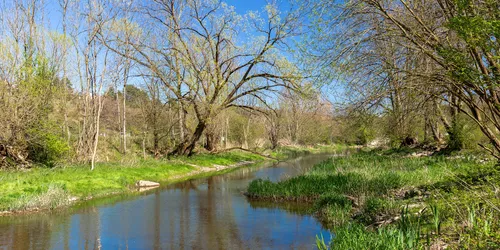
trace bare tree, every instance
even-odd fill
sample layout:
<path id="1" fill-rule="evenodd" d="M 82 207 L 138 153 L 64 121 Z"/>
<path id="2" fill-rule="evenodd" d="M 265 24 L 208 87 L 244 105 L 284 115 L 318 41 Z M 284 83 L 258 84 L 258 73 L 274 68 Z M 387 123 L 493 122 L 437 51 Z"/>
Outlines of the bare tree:
<path id="1" fill-rule="evenodd" d="M 100 121 L 102 109 L 104 104 L 103 99 L 104 89 L 107 84 L 107 71 L 109 56 L 109 50 L 100 43 L 97 34 L 103 34 L 102 30 L 103 24 L 107 19 L 104 13 L 105 7 L 101 1 L 87 1 L 78 7 L 88 10 L 83 14 L 84 20 L 79 21 L 84 27 L 74 26 L 72 35 L 73 41 L 76 47 L 75 50 L 77 55 L 78 69 L 81 90 L 83 97 L 83 115 L 81 123 L 81 129 L 78 142 L 77 153 L 82 161 L 88 161 L 91 165 L 91 170 L 95 169 L 95 163 L 97 154 L 100 132 Z M 85 36 L 81 34 L 82 29 Z"/>
<path id="2" fill-rule="evenodd" d="M 268 6 L 268 16 L 264 19 L 250 18 L 250 26 L 254 32 L 261 34 L 251 45 L 240 45 L 238 39 L 238 27 L 241 23 L 240 18 L 233 10 L 221 2 L 197 0 L 186 1 L 166 0 L 145 4 L 139 7 L 144 20 L 155 25 L 148 32 L 155 37 L 145 36 L 129 43 L 135 50 L 134 56 L 127 55 L 110 46 L 113 51 L 131 59 L 150 70 L 152 75 L 158 78 L 177 99 L 181 108 L 192 107 L 197 121 L 194 131 L 182 141 L 170 154 L 191 155 L 198 141 L 215 116 L 223 110 L 231 107 L 250 108 L 240 104 L 239 100 L 247 95 L 255 96 L 264 101 L 263 93 L 277 91 L 281 88 L 296 88 L 300 77 L 295 68 L 283 57 L 278 55 L 279 46 L 284 46 L 289 38 L 295 35 L 297 17 L 291 13 L 283 17 L 273 6 Z M 115 36 L 114 40 L 107 40 L 107 44 L 125 44 L 121 38 Z M 181 131 L 183 131 L 183 118 L 181 118 Z"/>
<path id="3" fill-rule="evenodd" d="M 314 19 L 330 28 L 318 34 L 315 49 L 324 55 L 316 58 L 326 59 L 323 65 L 330 63 L 347 72 L 367 76 L 355 78 L 364 79 L 354 86 L 365 86 L 367 91 L 357 91 L 369 93 L 364 104 L 381 106 L 381 100 L 389 100 L 385 97 L 389 92 L 392 96 L 395 123 L 404 125 L 408 119 L 402 115 L 407 114 L 408 108 L 415 109 L 437 102 L 437 107 L 448 105 L 452 122 L 441 119 L 451 138 L 455 138 L 453 124 L 457 124 L 458 112 L 464 114 L 477 124 L 481 131 L 490 141 L 493 148 L 483 147 L 499 159 L 500 142 L 498 132 L 500 128 L 498 103 L 499 59 L 495 56 L 500 48 L 494 23 L 499 14 L 497 1 L 466 1 L 462 4 L 452 1 L 433 0 L 425 1 L 402 0 L 390 1 L 364 0 L 346 1 L 342 4 L 320 0 L 307 2 L 309 9 L 322 10 L 321 17 Z M 419 93 L 419 103 L 405 106 L 404 98 L 412 97 L 413 93 Z M 446 118 L 447 114 L 433 108 L 435 116 Z M 368 78 L 376 80 L 363 81 Z M 361 67 L 356 62 L 362 62 Z M 374 57 L 383 53 L 381 57 Z"/>

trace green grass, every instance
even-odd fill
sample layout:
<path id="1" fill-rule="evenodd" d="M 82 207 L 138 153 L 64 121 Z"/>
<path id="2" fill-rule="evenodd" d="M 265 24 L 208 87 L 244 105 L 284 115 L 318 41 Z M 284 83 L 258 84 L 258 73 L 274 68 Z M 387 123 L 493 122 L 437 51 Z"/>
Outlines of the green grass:
<path id="1" fill-rule="evenodd" d="M 158 182 L 167 182 L 196 170 L 196 166 L 209 167 L 216 165 L 229 165 L 244 161 L 252 161 L 256 162 L 263 161 L 263 157 L 237 151 L 214 155 L 199 155 L 189 158 L 180 157 L 169 160 L 139 160 L 127 163 L 98 163 L 94 171 L 90 171 L 88 166 L 82 165 L 76 165 L 54 168 L 45 168 L 37 167 L 24 171 L 0 171 L 0 211 L 17 210 L 24 210 L 36 208 L 51 208 L 66 204 L 69 197 L 76 197 L 81 198 L 102 196 L 117 193 L 128 192 L 138 180 L 146 180 Z"/>
<path id="2" fill-rule="evenodd" d="M 224 165 L 229 165 L 244 161 L 262 161 L 264 158 L 261 156 L 244 152 L 236 151 L 220 154 L 200 154 L 193 157 L 176 157 L 171 159 L 174 161 L 179 161 L 185 163 L 201 166 Z"/>
<path id="3" fill-rule="evenodd" d="M 98 163 L 94 171 L 90 171 L 88 165 L 63 165 L 55 168 L 37 167 L 23 171 L 11 170 L 0 170 L 0 211 L 14 211 L 31 210 L 39 208 L 55 208 L 69 204 L 69 199 L 75 197 L 79 199 L 108 196 L 112 194 L 123 194 L 135 189 L 134 184 L 139 180 L 146 180 L 164 183 L 195 177 L 186 175 L 200 169 L 197 167 L 209 168 L 217 165 L 227 166 L 243 162 L 261 162 L 269 159 L 262 156 L 242 151 L 231 151 L 219 154 L 199 154 L 192 157 L 174 157 L 169 160 L 163 159 L 153 159 L 141 160 L 129 155 L 123 158 L 121 162 Z M 337 150 L 338 146 L 322 146 L 306 148 L 296 147 L 291 148 L 285 147 L 272 151 L 265 152 L 279 159 L 283 159 L 306 153 Z M 199 172 L 195 176 L 200 178 L 214 173 Z M 223 173 L 231 169 L 217 172 Z"/>
<path id="4" fill-rule="evenodd" d="M 296 157 L 300 155 L 315 153 L 313 154 L 326 153 L 331 153 L 333 152 L 340 153 L 350 149 L 347 145 L 339 144 L 325 145 L 320 144 L 312 146 L 283 146 L 276 149 L 272 151 L 270 150 L 262 152 L 270 155 L 270 156 L 278 159 L 282 159 Z"/>
<path id="5" fill-rule="evenodd" d="M 331 244 L 324 243 L 333 249 L 425 249 L 445 244 L 452 248 L 461 249 L 498 249 L 500 245 L 500 201 L 500 174 L 493 162 L 482 163 L 477 157 L 456 157 L 451 159 L 444 156 L 422 157 L 409 157 L 400 151 L 380 151 L 360 152 L 350 156 L 336 157 L 315 166 L 307 174 L 276 183 L 265 180 L 256 180 L 250 183 L 247 192 L 249 196 L 255 199 L 282 201 L 297 200 L 310 202 L 312 210 L 324 223 L 332 228 L 335 238 Z"/>

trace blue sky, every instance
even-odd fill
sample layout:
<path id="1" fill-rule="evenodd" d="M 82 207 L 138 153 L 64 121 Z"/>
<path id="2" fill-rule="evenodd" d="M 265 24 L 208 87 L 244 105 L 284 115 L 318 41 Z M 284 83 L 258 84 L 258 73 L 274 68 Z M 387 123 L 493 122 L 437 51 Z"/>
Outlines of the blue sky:
<path id="1" fill-rule="evenodd" d="M 239 14 L 243 14 L 249 11 L 261 11 L 263 8 L 267 3 L 265 0 L 226 0 L 225 2 L 230 5 L 234 6 Z"/>
<path id="2" fill-rule="evenodd" d="M 221 0 L 227 4 L 235 7 L 237 13 L 241 14 L 245 14 L 249 11 L 263 11 L 263 9 L 268 2 L 265 0 Z M 46 9 L 45 10 L 48 15 L 51 27 L 55 29 L 60 29 L 61 24 L 60 23 L 61 15 L 58 2 L 57 0 L 48 0 L 45 4 Z M 285 8 L 288 7 L 288 0 L 282 0 L 278 2 L 280 6 Z"/>

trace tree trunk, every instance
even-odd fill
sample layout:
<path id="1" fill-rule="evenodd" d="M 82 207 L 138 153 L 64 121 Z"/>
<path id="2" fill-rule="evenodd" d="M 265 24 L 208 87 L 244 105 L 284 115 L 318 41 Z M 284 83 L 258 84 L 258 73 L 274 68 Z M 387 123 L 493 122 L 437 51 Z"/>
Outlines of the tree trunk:
<path id="1" fill-rule="evenodd" d="M 145 161 L 146 157 L 146 145 L 145 147 L 146 141 L 145 143 L 146 139 L 146 132 L 143 132 L 142 148 L 143 154 L 143 158 Z"/>
<path id="2" fill-rule="evenodd" d="M 278 130 L 277 126 L 278 126 L 276 122 L 272 121 L 271 123 L 271 127 L 269 133 L 269 137 L 271 144 L 271 149 L 276 149 L 278 145 Z"/>
<path id="3" fill-rule="evenodd" d="M 121 114 L 122 116 L 121 110 L 121 106 L 119 98 L 118 87 L 118 86 L 116 83 L 114 87 L 115 89 L 115 98 L 117 110 L 116 116 L 118 125 L 118 129 L 120 134 L 118 137 L 119 137 L 120 145 L 120 151 L 123 147 L 123 141 L 121 135 L 123 127 L 122 128 Z"/>
<path id="4" fill-rule="evenodd" d="M 179 109 L 178 113 L 179 117 L 179 129 L 180 139 L 181 143 L 185 141 L 185 132 L 184 127 L 185 129 L 185 115 L 183 103 L 180 100 L 179 102 Z"/>
<path id="5" fill-rule="evenodd" d="M 202 135 L 206 127 L 206 122 L 204 121 L 199 121 L 197 126 L 193 134 L 186 140 L 180 143 L 169 155 L 177 155 L 190 156 L 192 155 L 195 148 L 197 142 L 198 142 Z"/>
<path id="6" fill-rule="evenodd" d="M 439 144 L 437 145 L 442 145 L 444 143 L 440 132 L 439 131 L 439 124 L 436 120 L 435 124 L 429 124 L 434 140 Z"/>
<path id="7" fill-rule="evenodd" d="M 216 150 L 216 145 L 215 147 L 216 141 L 216 137 L 214 133 L 212 132 L 206 132 L 206 142 L 204 148 L 209 151 L 213 151 Z"/>
<path id="8" fill-rule="evenodd" d="M 454 150 L 462 150 L 464 142 L 461 137 L 461 130 L 459 122 L 458 111 L 460 105 L 460 101 L 452 94 L 452 102 L 448 105 L 450 105 L 450 112 L 452 121 L 450 123 L 441 109 L 439 105 L 436 105 L 436 109 L 445 128 L 448 135 L 448 148 Z"/>
<path id="9" fill-rule="evenodd" d="M 228 147 L 229 131 L 230 127 L 229 126 L 229 117 L 226 117 L 226 128 L 225 133 L 224 144 L 224 148 L 227 148 Z"/>
<path id="10" fill-rule="evenodd" d="M 124 81 L 123 94 L 123 107 L 122 112 L 123 112 L 122 116 L 123 116 L 122 122 L 123 122 L 122 126 L 123 138 L 122 137 L 123 143 L 123 154 L 125 155 L 127 150 L 127 146 L 126 131 L 126 80 Z"/>
<path id="11" fill-rule="evenodd" d="M 100 117 L 102 109 L 102 102 L 101 96 L 97 97 L 98 104 L 96 113 L 94 118 L 95 120 L 95 125 L 94 123 L 95 129 L 93 141 L 93 144 L 91 162 L 91 172 L 95 167 L 95 163 L 97 152 L 99 140 L 100 124 Z"/>
<path id="12" fill-rule="evenodd" d="M 155 157 L 157 157 L 159 154 L 159 138 L 160 140 L 158 132 L 156 129 L 153 132 L 153 149 Z"/>

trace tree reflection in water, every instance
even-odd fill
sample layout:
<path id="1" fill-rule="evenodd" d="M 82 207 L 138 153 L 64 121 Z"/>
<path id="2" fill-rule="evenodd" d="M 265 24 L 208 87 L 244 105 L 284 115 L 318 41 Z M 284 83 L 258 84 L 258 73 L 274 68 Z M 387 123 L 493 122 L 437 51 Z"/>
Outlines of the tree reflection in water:
<path id="1" fill-rule="evenodd" d="M 190 180 L 152 191 L 139 196 L 122 198 L 117 197 L 97 202 L 89 202 L 71 209 L 64 209 L 51 212 L 7 217 L 0 217 L 0 249 L 165 249 L 225 249 L 288 248 L 311 249 L 316 235 L 321 233 L 325 236 L 330 235 L 314 218 L 304 212 L 303 207 L 292 204 L 279 205 L 267 202 L 249 202 L 241 193 L 252 179 L 266 177 L 273 181 L 299 174 L 317 163 L 328 158 L 328 155 L 310 155 L 277 164 L 241 168 L 225 174 L 196 180 Z"/>

